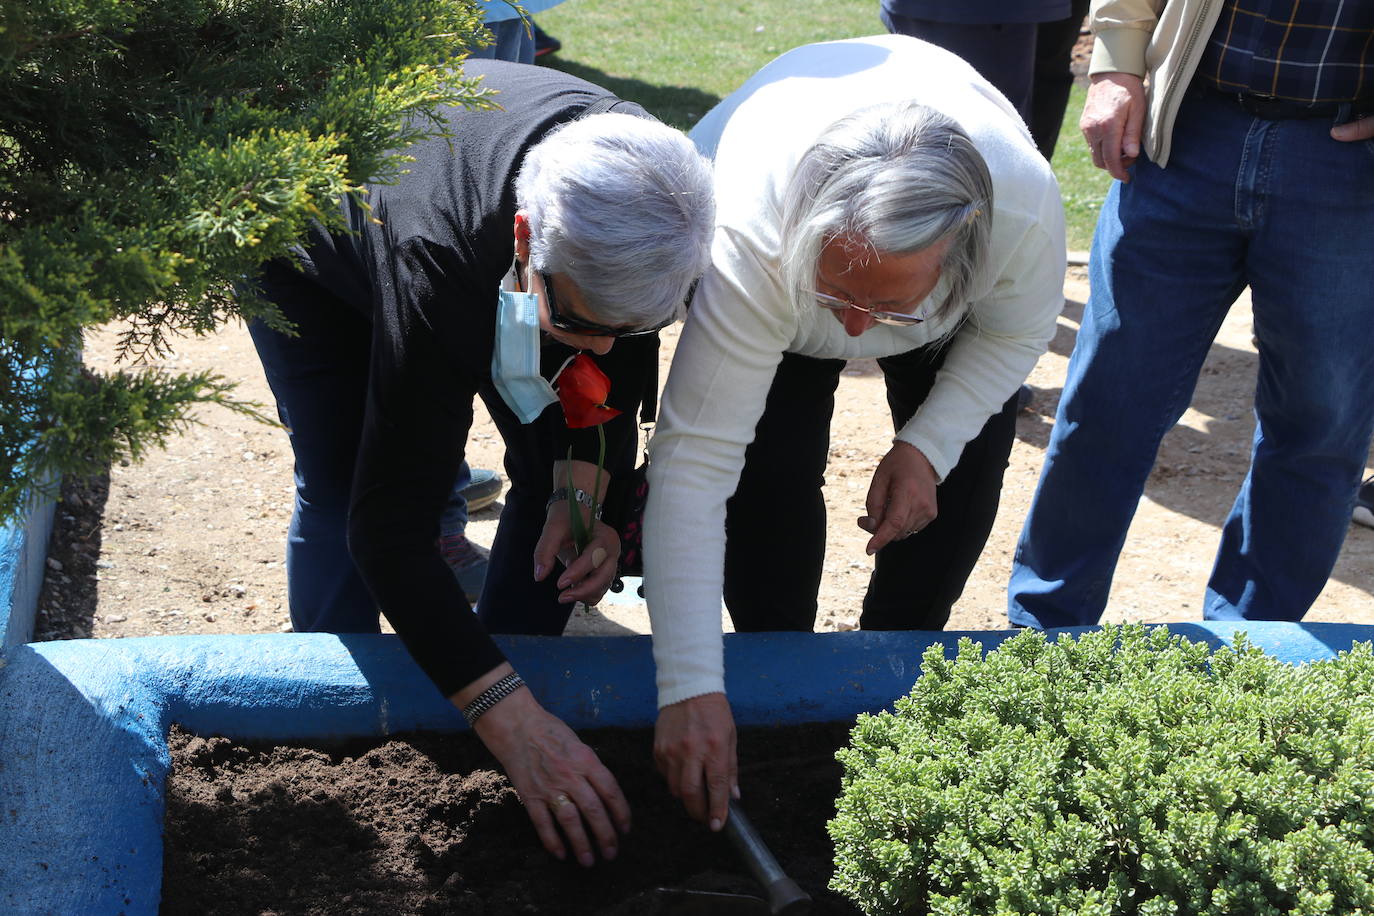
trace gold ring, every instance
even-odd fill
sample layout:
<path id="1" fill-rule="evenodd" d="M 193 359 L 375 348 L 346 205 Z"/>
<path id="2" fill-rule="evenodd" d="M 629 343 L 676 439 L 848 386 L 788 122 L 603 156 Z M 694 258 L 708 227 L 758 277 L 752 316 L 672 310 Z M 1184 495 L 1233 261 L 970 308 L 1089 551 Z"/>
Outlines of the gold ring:
<path id="1" fill-rule="evenodd" d="M 572 803 L 570 798 L 564 794 L 559 794 L 553 798 L 551 803 L 554 809 L 556 810 Z"/>

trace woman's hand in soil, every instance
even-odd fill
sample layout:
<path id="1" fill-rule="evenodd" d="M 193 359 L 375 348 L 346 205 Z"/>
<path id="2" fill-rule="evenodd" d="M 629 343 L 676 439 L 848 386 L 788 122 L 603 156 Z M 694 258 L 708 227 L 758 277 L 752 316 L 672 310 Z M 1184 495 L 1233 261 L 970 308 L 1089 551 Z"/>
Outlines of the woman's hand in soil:
<path id="1" fill-rule="evenodd" d="M 872 535 L 866 547 L 867 554 L 871 556 L 891 542 L 910 536 L 934 520 L 937 514 L 936 491 L 938 481 L 932 465 L 920 450 L 899 440 L 882 460 L 876 470 L 867 495 L 866 507 L 868 514 L 858 519 L 858 526 Z"/>
<path id="2" fill-rule="evenodd" d="M 630 807 L 613 775 L 565 723 L 542 708 L 527 689 L 521 689 L 497 704 L 477 721 L 474 730 L 501 764 L 522 801 L 544 848 L 562 861 L 570 844 L 574 856 L 582 866 L 591 867 L 596 861 L 587 827 L 604 860 L 614 859 L 618 851 L 618 835 L 630 831 Z"/>
<path id="3" fill-rule="evenodd" d="M 728 701 L 724 693 L 713 693 L 694 697 L 660 709 L 655 729 L 654 754 L 657 767 L 668 783 L 671 794 L 682 801 L 692 819 L 708 824 L 713 831 L 720 831 L 728 816 L 729 797 L 739 798 L 736 746 L 736 729 Z"/>
<path id="4" fill-rule="evenodd" d="M 620 554 L 620 539 L 617 530 L 598 520 L 593 523 L 590 540 L 579 556 L 575 550 L 568 501 L 559 501 L 549 507 L 545 525 L 534 552 L 534 579 L 540 582 L 549 575 L 558 561 L 566 565 L 558 579 L 559 594 L 558 601 L 565 604 L 580 601 L 589 606 L 595 606 L 602 598 L 614 579 Z"/>

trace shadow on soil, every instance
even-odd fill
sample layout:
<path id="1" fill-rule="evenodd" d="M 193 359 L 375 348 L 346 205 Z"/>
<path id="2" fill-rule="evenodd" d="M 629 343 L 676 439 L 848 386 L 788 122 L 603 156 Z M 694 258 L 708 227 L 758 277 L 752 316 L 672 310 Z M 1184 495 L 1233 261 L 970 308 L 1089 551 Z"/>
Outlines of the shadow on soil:
<path id="1" fill-rule="evenodd" d="M 105 510 L 110 488 L 110 475 L 108 470 L 89 478 L 64 480 L 57 508 L 35 623 L 34 641 L 91 637 L 98 596 L 98 578 Z"/>

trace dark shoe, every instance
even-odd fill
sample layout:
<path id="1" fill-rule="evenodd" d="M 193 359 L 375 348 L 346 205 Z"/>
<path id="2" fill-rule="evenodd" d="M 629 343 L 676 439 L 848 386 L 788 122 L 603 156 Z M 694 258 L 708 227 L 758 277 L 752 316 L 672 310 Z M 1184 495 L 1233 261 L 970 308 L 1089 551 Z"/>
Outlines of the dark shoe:
<path id="1" fill-rule="evenodd" d="M 537 24 L 533 24 L 535 47 L 535 59 L 557 52 L 561 49 L 561 41 L 543 31 Z"/>
<path id="2" fill-rule="evenodd" d="M 1374 528 L 1374 475 L 1364 481 L 1357 492 L 1357 498 L 1353 513 L 1353 521 L 1364 526 Z"/>
<path id="3" fill-rule="evenodd" d="M 464 534 L 443 536 L 439 540 L 439 551 L 466 595 L 469 603 L 476 603 L 481 593 L 489 563 L 489 550 L 467 539 Z"/>
<path id="4" fill-rule="evenodd" d="M 471 482 L 459 492 L 467 503 L 467 509 L 469 513 L 477 512 L 489 506 L 497 500 L 503 490 L 503 482 L 499 474 L 493 470 L 480 468 L 471 468 Z"/>

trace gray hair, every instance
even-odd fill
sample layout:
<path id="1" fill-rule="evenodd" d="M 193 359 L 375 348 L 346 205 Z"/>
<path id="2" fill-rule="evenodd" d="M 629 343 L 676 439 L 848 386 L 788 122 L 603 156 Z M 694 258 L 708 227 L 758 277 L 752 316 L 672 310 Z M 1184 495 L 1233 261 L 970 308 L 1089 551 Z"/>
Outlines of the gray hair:
<path id="1" fill-rule="evenodd" d="M 531 230 L 531 260 L 535 269 L 566 274 L 578 287 L 588 308 L 603 322 L 648 328 L 681 317 L 689 287 L 708 267 L 715 209 L 711 167 L 681 132 L 649 119 L 618 113 L 603 113 L 572 121 L 554 130 L 529 151 L 516 180 L 516 204 L 527 213 Z"/>
<path id="2" fill-rule="evenodd" d="M 814 299 L 817 263 L 823 246 L 833 238 L 850 237 L 883 254 L 909 254 L 949 239 L 951 243 L 941 265 L 941 284 L 948 293 L 930 318 L 943 317 L 969 299 L 987 260 L 992 225 L 993 185 L 985 161 L 963 129 L 950 118 L 926 106 L 910 101 L 873 105 L 832 123 L 801 159 L 785 195 L 783 210 L 783 275 L 798 305 Z"/>

